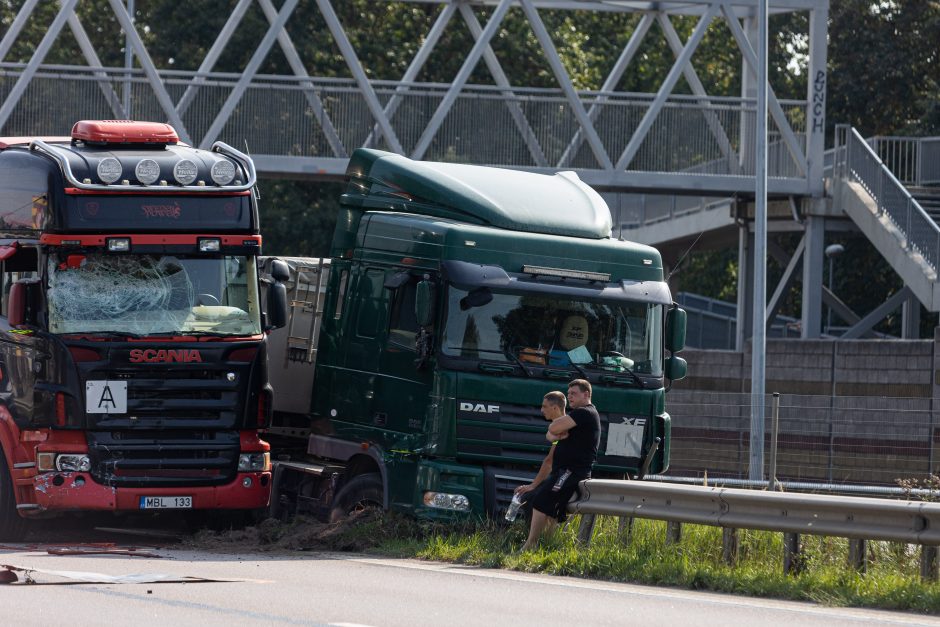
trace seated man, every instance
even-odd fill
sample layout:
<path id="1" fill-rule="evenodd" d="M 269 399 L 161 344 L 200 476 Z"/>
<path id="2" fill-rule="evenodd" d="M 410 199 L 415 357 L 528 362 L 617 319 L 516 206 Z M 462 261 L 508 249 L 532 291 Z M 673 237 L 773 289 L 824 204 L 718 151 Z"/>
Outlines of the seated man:
<path id="1" fill-rule="evenodd" d="M 565 416 L 566 400 L 565 395 L 561 392 L 557 391 L 553 391 L 545 394 L 541 407 L 541 412 L 544 418 L 550 422 Z M 514 494 L 524 495 L 534 490 L 551 474 L 553 462 L 554 453 L 557 441 L 552 443 L 552 446 L 542 463 L 536 477 L 528 484 L 521 485 L 515 489 Z"/>
<path id="2" fill-rule="evenodd" d="M 558 340 L 549 357 L 549 364 L 555 366 L 567 366 L 571 364 L 570 351 L 586 345 L 588 338 L 588 323 L 584 315 L 572 314 L 565 318 L 559 331 Z"/>

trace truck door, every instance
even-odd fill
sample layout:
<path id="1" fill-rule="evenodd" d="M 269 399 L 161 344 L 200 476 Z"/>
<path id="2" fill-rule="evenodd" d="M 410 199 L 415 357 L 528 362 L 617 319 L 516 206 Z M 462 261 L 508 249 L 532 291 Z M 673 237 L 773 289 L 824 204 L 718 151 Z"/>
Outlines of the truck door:
<path id="1" fill-rule="evenodd" d="M 417 432 L 422 430 L 428 403 L 432 367 L 419 368 L 417 362 L 416 341 L 419 329 L 415 316 L 415 302 L 416 286 L 421 277 L 400 269 L 389 269 L 386 280 L 387 287 L 390 301 L 388 331 L 381 348 L 381 376 L 376 383 L 374 411 L 374 421 L 385 423 L 387 428 L 399 432 Z"/>
<path id="2" fill-rule="evenodd" d="M 342 366 L 335 369 L 331 384 L 331 415 L 335 409 L 337 421 L 360 423 L 368 425 L 373 424 L 372 409 L 377 375 L 380 370 L 381 348 L 384 341 L 388 316 L 388 299 L 384 285 L 385 271 L 379 268 L 363 266 L 355 266 L 351 269 L 349 290 L 351 297 L 346 299 L 347 311 L 343 314 L 348 317 L 344 326 L 345 350 L 342 360 Z"/>
<path id="3" fill-rule="evenodd" d="M 44 372 L 45 362 L 39 358 L 44 354 L 45 340 L 31 330 L 12 328 L 9 322 L 9 293 L 15 282 L 34 280 L 38 273 L 38 257 L 36 247 L 19 247 L 15 244 L 10 246 L 0 246 L 0 257 L 7 255 L 2 262 L 2 299 L 0 303 L 0 401 L 8 410 L 20 428 L 27 426 L 34 418 L 34 405 L 37 374 Z M 33 291 L 32 297 L 39 296 Z"/>

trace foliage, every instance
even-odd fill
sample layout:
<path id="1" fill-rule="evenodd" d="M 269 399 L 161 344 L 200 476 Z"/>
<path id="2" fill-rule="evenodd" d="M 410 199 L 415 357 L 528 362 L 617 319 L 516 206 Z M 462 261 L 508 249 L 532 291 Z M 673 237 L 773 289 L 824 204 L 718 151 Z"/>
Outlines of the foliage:
<path id="1" fill-rule="evenodd" d="M 341 184 L 318 184 L 302 181 L 278 179 L 261 179 L 259 186 L 261 192 L 260 213 L 264 251 L 270 255 L 323 257 L 328 255 L 339 206 L 339 197 L 342 191 Z"/>
<path id="2" fill-rule="evenodd" d="M 937 111 L 938 85 L 940 81 L 940 51 L 937 46 L 940 35 L 940 4 L 934 0 L 893 0 L 889 2 L 874 2 L 870 0 L 842 0 L 831 3 L 831 22 L 830 26 L 828 116 L 830 122 L 848 123 L 858 128 L 863 136 L 901 134 L 940 133 Z"/>

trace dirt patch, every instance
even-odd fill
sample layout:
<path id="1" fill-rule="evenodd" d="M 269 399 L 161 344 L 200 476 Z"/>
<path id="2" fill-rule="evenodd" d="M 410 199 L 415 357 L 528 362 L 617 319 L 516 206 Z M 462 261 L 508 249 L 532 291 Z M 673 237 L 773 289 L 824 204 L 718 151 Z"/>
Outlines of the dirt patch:
<path id="1" fill-rule="evenodd" d="M 274 519 L 267 519 L 253 526 L 223 531 L 201 530 L 186 540 L 184 544 L 199 550 L 215 551 L 266 552 L 293 551 L 337 551 L 362 552 L 377 547 L 388 540 L 420 536 L 426 532 L 415 521 L 396 514 L 387 514 L 377 510 L 365 510 L 353 514 L 345 520 L 334 523 L 324 523 L 312 518 L 297 517 L 285 522 Z"/>

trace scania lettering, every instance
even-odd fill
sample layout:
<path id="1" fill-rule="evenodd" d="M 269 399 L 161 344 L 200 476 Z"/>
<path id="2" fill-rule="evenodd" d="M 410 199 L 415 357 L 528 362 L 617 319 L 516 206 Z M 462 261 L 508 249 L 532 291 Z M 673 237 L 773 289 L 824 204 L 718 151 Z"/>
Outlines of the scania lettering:
<path id="1" fill-rule="evenodd" d="M 288 277 L 285 264 L 273 264 L 267 302 L 262 305 L 257 262 L 261 249 L 253 161 L 220 141 L 207 151 L 180 144 L 173 128 L 165 124 L 127 121 L 80 121 L 68 137 L 21 137 L 0 139 L 0 383 L 0 540 L 20 538 L 32 519 L 84 511 L 196 510 L 257 511 L 268 506 L 271 487 L 270 446 L 260 435 L 270 422 L 273 392 L 268 380 L 266 332 L 285 322 L 287 310 L 283 280 Z"/>
<path id="2" fill-rule="evenodd" d="M 156 363 L 160 362 L 171 363 L 181 363 L 202 362 L 201 353 L 197 350 L 180 350 L 134 349 L 130 351 L 130 362 L 135 363 Z"/>
<path id="3" fill-rule="evenodd" d="M 611 238 L 611 214 L 600 196 L 570 171 L 551 176 L 452 163 L 417 162 L 382 151 L 359 149 L 351 159 L 330 259 L 283 258 L 290 267 L 291 310 L 285 330 L 271 335 L 271 366 L 276 415 L 267 436 L 276 450 L 274 513 L 305 510 L 335 517 L 362 506 L 378 506 L 432 518 L 455 518 L 504 512 L 515 487 L 533 477 L 547 451 L 546 424 L 539 411 L 543 396 L 575 379 L 589 379 L 602 420 L 602 435 L 595 477 L 636 477 L 668 468 L 670 423 L 664 400 L 671 382 L 686 376 L 686 362 L 676 354 L 685 342 L 685 312 L 675 305 L 664 277 L 660 254 L 653 248 Z"/>

